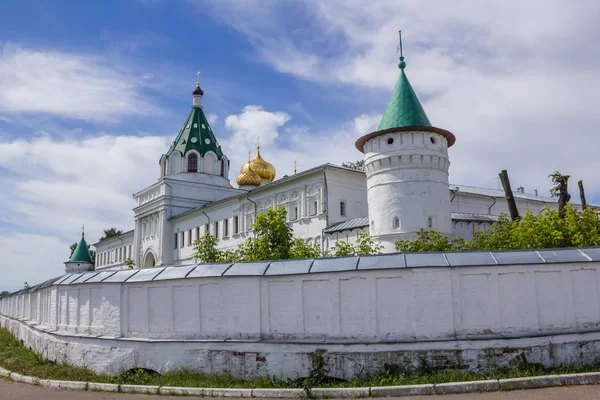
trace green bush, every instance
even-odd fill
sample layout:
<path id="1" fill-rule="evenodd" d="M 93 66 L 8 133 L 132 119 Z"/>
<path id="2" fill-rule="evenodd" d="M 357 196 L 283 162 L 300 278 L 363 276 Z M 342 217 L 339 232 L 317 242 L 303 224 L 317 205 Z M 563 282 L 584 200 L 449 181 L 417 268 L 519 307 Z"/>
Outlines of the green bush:
<path id="1" fill-rule="evenodd" d="M 406 252 L 479 250 L 513 250 L 596 246 L 600 245 L 600 219 L 597 213 L 589 209 L 579 211 L 572 205 L 567 204 L 564 211 L 564 218 L 560 217 L 558 211 L 552 210 L 545 207 L 540 214 L 534 215 L 530 212 L 526 212 L 521 220 L 515 221 L 509 220 L 506 215 L 502 214 L 497 222 L 493 223 L 488 230 L 475 232 L 472 241 L 466 241 L 461 238 L 450 239 L 435 231 L 418 231 L 416 240 L 398 240 L 395 244 L 396 250 Z"/>

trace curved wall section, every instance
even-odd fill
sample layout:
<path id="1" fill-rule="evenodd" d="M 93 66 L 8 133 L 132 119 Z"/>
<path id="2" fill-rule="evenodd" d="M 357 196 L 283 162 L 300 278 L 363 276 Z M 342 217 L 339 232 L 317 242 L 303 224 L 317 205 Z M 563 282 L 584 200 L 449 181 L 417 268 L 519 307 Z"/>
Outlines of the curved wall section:
<path id="1" fill-rule="evenodd" d="M 239 353 L 253 353 L 256 360 L 239 371 L 240 377 L 259 372 L 291 377 L 309 367 L 307 353 L 318 347 L 328 349 L 330 357 L 348 358 L 373 371 L 390 362 L 418 364 L 420 357 L 435 359 L 446 352 L 447 367 L 460 366 L 476 369 L 489 362 L 500 365 L 524 352 L 543 363 L 589 362 L 575 344 L 586 339 L 593 347 L 600 336 L 600 248 L 543 251 L 400 254 L 360 257 L 251 263 L 201 265 L 67 275 L 0 299 L 0 322 L 31 346 L 52 359 L 65 359 L 106 373 L 139 366 L 159 370 L 180 366 L 199 368 L 212 372 L 225 371 L 240 359 Z M 95 357 L 105 358 L 97 364 L 80 356 L 77 346 L 99 348 Z M 332 373 L 347 378 L 357 371 L 340 360 Z M 208 358 L 221 354 L 219 365 L 190 360 L 192 350 Z M 565 346 L 562 353 L 548 348 L 561 343 Z"/>

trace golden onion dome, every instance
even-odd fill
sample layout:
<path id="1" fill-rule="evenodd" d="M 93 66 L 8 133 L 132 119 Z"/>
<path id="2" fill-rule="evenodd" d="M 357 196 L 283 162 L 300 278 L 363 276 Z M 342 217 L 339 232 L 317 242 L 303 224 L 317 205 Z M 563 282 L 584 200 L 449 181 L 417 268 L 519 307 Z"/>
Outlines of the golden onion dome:
<path id="1" fill-rule="evenodd" d="M 250 168 L 250 162 L 247 162 L 242 168 L 236 180 L 237 184 L 240 186 L 260 186 L 262 181 L 261 177 Z"/>
<path id="2" fill-rule="evenodd" d="M 267 162 L 261 157 L 260 152 L 260 146 L 257 146 L 257 154 L 255 158 L 249 162 L 249 166 L 253 172 L 259 175 L 262 179 L 270 182 L 274 180 L 276 173 L 276 171 L 273 165 Z"/>

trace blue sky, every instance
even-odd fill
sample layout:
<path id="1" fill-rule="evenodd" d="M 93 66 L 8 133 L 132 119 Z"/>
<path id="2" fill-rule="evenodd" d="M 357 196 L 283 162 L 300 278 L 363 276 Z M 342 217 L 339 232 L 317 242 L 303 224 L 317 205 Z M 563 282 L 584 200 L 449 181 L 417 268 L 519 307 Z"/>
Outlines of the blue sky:
<path id="1" fill-rule="evenodd" d="M 360 158 L 353 141 L 376 128 L 397 77 L 397 29 L 403 28 L 407 73 L 433 125 L 455 132 L 457 143 L 451 150 L 450 182 L 496 188 L 498 171 L 508 169 L 513 185 L 547 194 L 550 186 L 547 175 L 557 169 L 572 176 L 571 193 L 577 198 L 576 181 L 583 178 L 590 201 L 600 204 L 600 186 L 597 182 L 600 114 L 597 43 L 600 35 L 598 8 L 585 1 L 484 2 L 431 0 L 419 2 L 380 0 L 373 3 L 355 0 L 246 0 L 128 0 L 95 2 L 22 0 L 0 2 L 0 186 L 0 271 L 7 272 L 0 288 L 17 289 L 26 280 L 35 282 L 61 272 L 69 244 L 76 240 L 83 221 L 90 242 L 96 241 L 104 228 L 115 226 L 126 231 L 132 227 L 132 194 L 158 179 L 158 161 L 188 114 L 197 70 L 201 71 L 205 111 L 226 154 L 232 159 L 232 180 L 260 135 L 263 156 L 275 165 L 279 177 L 291 172 L 296 159 L 300 170 L 326 162 L 339 163 Z"/>

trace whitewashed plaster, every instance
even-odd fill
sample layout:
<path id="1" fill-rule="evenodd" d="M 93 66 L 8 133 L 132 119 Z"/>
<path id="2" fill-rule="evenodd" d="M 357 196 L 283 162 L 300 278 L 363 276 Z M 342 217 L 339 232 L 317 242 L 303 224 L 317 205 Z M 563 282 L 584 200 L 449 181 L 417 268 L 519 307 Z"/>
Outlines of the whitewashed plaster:
<path id="1" fill-rule="evenodd" d="M 448 176 L 449 162 L 446 138 L 436 132 L 412 131 L 408 132 L 391 132 L 367 140 L 364 145 L 364 156 L 367 185 L 370 232 L 375 239 L 381 241 L 387 251 L 393 251 L 395 241 L 400 238 L 411 238 L 421 229 L 432 229 L 449 236 L 452 232 Z M 394 223 L 397 217 L 399 224 Z"/>
<path id="2" fill-rule="evenodd" d="M 161 371 L 178 367 L 192 367 L 214 372 L 229 369 L 245 377 L 258 372 L 292 377 L 294 372 L 307 371 L 307 353 L 317 347 L 328 349 L 339 363 L 334 366 L 336 376 L 347 377 L 358 371 L 340 358 L 355 359 L 372 371 L 382 367 L 384 362 L 417 362 L 419 357 L 434 358 L 445 352 L 459 352 L 447 360 L 449 367 L 462 362 L 472 369 L 480 368 L 484 359 L 506 364 L 523 351 L 529 360 L 549 365 L 598 361 L 592 354 L 584 354 L 579 344 L 599 351 L 600 297 L 600 262 L 591 262 L 485 266 L 390 268 L 388 255 L 366 259 L 365 270 L 286 275 L 205 277 L 118 283 L 90 283 L 52 286 L 33 292 L 12 295 L 0 300 L 0 322 L 29 345 L 53 359 L 69 361 L 102 372 L 112 372 L 135 367 L 147 367 Z M 265 360 L 240 367 L 239 351 L 251 353 L 251 357 Z M 339 264 L 356 262 L 356 258 L 334 260 Z M 243 341 L 236 345 L 223 342 L 231 339 Z M 146 342 L 152 339 L 168 341 L 160 344 Z M 516 349 L 507 353 L 502 350 L 508 347 Z"/>

